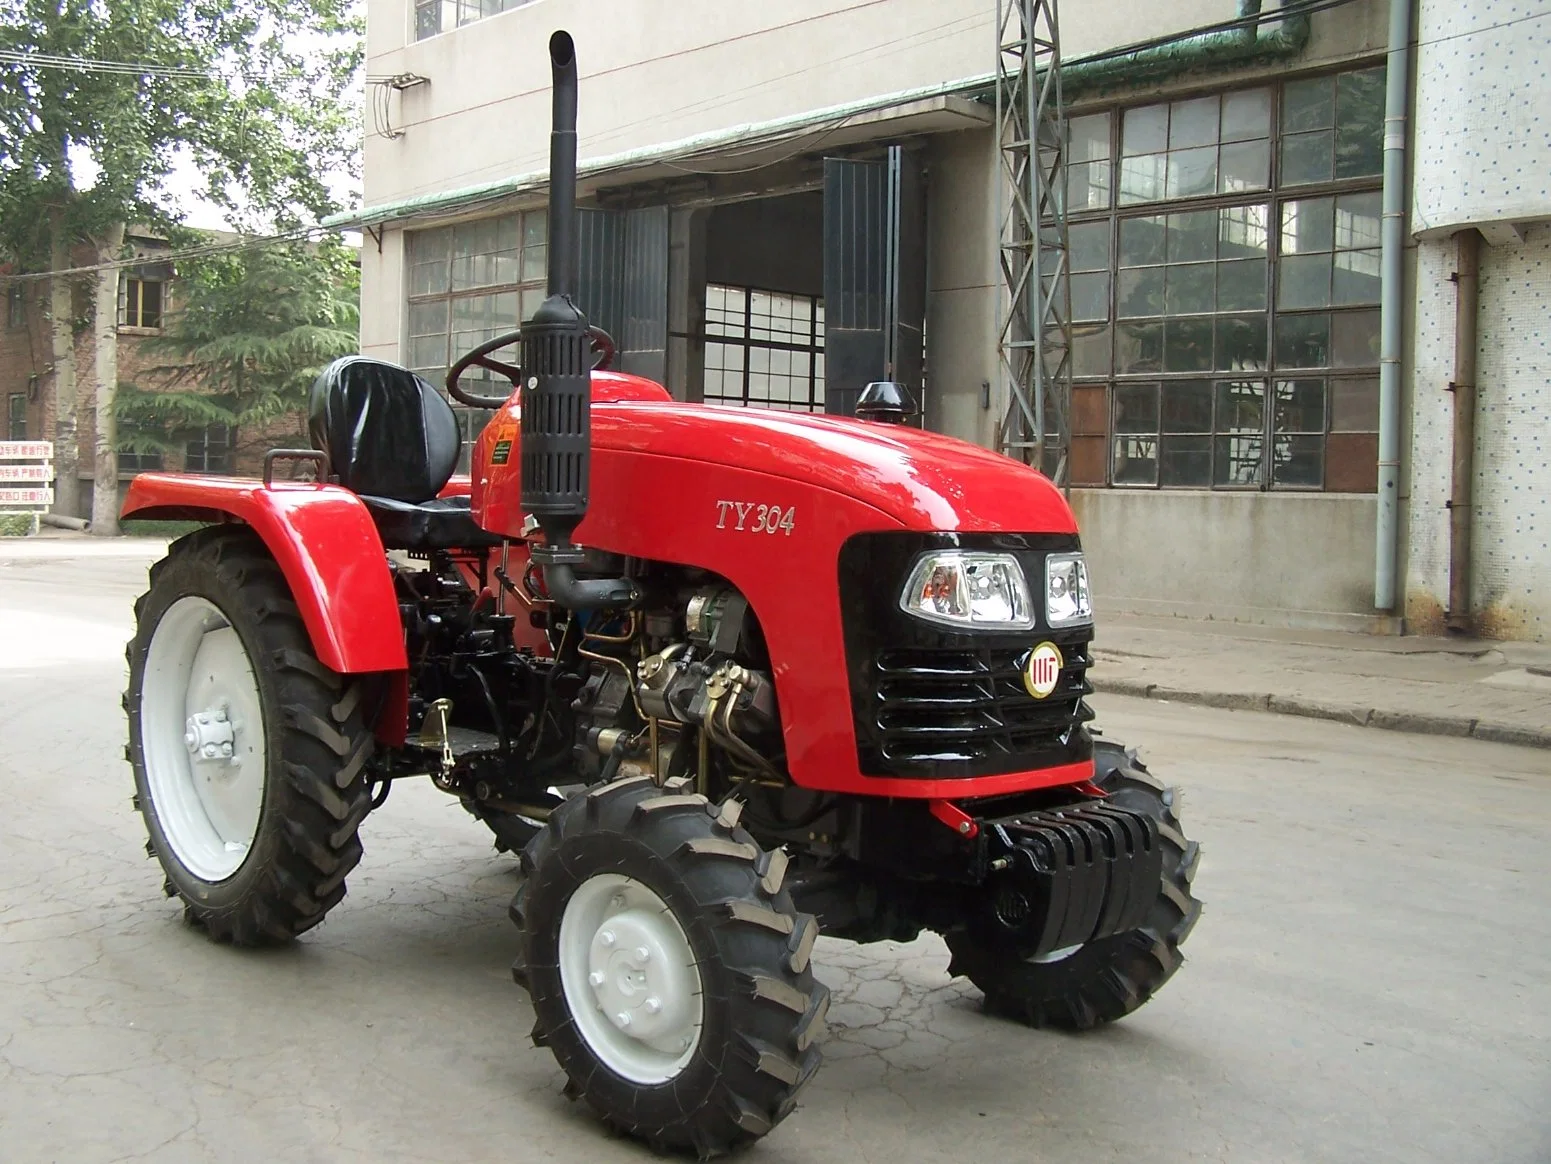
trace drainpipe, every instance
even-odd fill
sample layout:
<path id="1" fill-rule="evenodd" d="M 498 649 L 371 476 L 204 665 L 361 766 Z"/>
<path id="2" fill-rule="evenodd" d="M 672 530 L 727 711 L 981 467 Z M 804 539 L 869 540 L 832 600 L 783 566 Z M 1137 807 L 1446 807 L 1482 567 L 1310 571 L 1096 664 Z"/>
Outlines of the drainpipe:
<path id="1" fill-rule="evenodd" d="M 1412 0 L 1390 0 L 1383 155 L 1381 282 L 1381 337 L 1375 588 L 1375 608 L 1383 613 L 1395 610 L 1398 549 L 1398 485 L 1400 445 L 1400 394 L 1403 312 L 1403 257 L 1405 218 L 1405 156 L 1409 86 L 1409 45 L 1411 33 Z"/>
<path id="2" fill-rule="evenodd" d="M 1452 473 L 1451 495 L 1448 504 L 1450 516 L 1449 598 L 1446 626 L 1449 631 L 1467 633 L 1473 630 L 1470 587 L 1474 434 L 1476 383 L 1479 250 L 1481 237 L 1475 228 L 1467 228 L 1454 234 L 1457 255 L 1455 275 L 1456 297 L 1453 381 L 1448 385 L 1453 394 Z"/>

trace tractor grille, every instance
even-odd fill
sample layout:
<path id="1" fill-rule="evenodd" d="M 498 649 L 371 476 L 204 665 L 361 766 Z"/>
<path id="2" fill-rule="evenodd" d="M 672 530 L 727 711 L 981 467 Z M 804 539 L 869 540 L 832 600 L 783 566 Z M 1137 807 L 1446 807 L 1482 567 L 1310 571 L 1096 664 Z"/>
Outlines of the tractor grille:
<path id="1" fill-rule="evenodd" d="M 946 545 L 1014 553 L 1034 587 L 1043 580 L 1045 555 L 1080 548 L 1076 537 L 1068 535 L 876 533 L 853 536 L 841 550 L 839 571 L 843 622 L 859 767 L 867 775 L 933 779 L 985 776 L 1075 763 L 1091 758 L 1091 740 L 1083 725 L 1093 717 L 1083 698 L 1093 690 L 1088 680 L 1090 626 L 1055 631 L 1044 627 L 1017 633 L 953 630 L 916 619 L 898 608 L 898 594 L 919 553 Z M 1044 641 L 1056 644 L 1064 660 L 1055 690 L 1043 700 L 1032 697 L 1023 684 L 1023 668 L 1033 648 Z"/>
<path id="2" fill-rule="evenodd" d="M 1065 662 L 1054 693 L 1042 700 L 1033 699 L 1024 687 L 1022 672 L 1032 641 L 1009 647 L 916 647 L 881 651 L 876 658 L 870 704 L 880 758 L 892 768 L 945 763 L 1001 766 L 1006 759 L 1043 752 L 1066 741 L 1078 726 L 1094 717 L 1082 699 L 1093 690 L 1086 676 L 1089 660 L 1086 641 L 1069 641 L 1060 645 Z"/>

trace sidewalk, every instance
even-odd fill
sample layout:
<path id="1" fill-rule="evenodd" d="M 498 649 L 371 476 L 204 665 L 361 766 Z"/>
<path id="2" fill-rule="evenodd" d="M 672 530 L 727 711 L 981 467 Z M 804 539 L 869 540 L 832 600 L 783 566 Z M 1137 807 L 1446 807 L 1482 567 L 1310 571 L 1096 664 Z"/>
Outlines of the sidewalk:
<path id="1" fill-rule="evenodd" d="M 1093 682 L 1098 691 L 1232 708 L 1266 710 L 1410 732 L 1462 736 L 1551 749 L 1551 645 L 1443 638 L 1370 636 L 1338 632 L 1296 630 L 1183 619 L 1101 614 L 1094 650 Z"/>

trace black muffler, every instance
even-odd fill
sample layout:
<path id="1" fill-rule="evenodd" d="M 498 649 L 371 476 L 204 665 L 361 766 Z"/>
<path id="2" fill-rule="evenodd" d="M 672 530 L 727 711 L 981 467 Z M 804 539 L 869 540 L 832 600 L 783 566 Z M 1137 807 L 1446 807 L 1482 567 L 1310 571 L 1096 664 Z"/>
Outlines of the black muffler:
<path id="1" fill-rule="evenodd" d="M 547 297 L 522 328 L 521 503 L 537 520 L 546 544 L 532 546 L 532 561 L 540 567 L 551 599 L 574 610 L 632 606 L 640 597 L 630 579 L 577 579 L 573 569 L 586 558 L 572 536 L 588 510 L 591 442 L 590 389 L 593 359 L 588 320 L 573 300 L 577 284 L 576 127 L 578 84 L 573 38 L 559 30 L 549 40 L 553 80 L 553 111 L 549 189 Z"/>

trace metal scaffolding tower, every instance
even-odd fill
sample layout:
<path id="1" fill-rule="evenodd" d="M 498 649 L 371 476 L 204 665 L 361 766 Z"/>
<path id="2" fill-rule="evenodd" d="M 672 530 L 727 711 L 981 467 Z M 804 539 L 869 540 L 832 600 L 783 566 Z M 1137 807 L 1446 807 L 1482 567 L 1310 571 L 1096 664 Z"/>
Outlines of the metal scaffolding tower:
<path id="1" fill-rule="evenodd" d="M 1067 141 L 1062 95 L 1056 0 L 997 0 L 996 124 L 1001 162 L 1000 265 L 1005 286 L 999 306 L 998 352 L 1007 408 L 998 440 L 1003 453 L 1043 469 L 1058 485 L 1067 483 L 1070 446 L 1071 331 L 1067 252 L 1065 160 Z"/>

